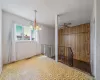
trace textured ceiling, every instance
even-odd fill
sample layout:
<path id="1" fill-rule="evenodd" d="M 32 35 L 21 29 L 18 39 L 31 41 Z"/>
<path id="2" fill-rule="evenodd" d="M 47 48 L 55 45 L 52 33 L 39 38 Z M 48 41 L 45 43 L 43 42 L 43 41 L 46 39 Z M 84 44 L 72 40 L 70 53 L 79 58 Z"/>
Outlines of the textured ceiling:
<path id="1" fill-rule="evenodd" d="M 60 18 L 59 19 L 59 24 L 63 24 L 65 22 L 71 22 L 73 26 L 74 25 L 77 25 L 89 22 L 91 17 L 93 5 L 93 0 L 2 0 L 2 5 L 3 9 L 14 14 L 24 17 L 31 20 L 34 20 L 34 14 L 33 10 L 37 9 L 36 10 L 38 11 L 37 16 L 37 22 L 40 23 L 52 26 L 54 26 L 55 15 L 57 14 L 61 14 Z"/>

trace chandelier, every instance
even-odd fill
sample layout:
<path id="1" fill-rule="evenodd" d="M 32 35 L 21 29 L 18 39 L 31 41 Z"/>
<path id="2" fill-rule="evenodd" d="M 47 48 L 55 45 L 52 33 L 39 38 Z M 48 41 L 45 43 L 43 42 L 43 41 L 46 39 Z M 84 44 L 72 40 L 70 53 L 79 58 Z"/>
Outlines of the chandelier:
<path id="1" fill-rule="evenodd" d="M 41 29 L 38 25 L 36 20 L 36 16 L 37 10 L 34 10 L 35 14 L 35 17 L 33 27 L 34 30 L 41 30 Z"/>

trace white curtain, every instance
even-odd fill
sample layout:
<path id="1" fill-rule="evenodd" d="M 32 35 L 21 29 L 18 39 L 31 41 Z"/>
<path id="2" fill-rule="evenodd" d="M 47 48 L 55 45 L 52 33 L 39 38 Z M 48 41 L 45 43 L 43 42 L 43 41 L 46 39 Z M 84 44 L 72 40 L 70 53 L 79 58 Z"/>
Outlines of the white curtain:
<path id="1" fill-rule="evenodd" d="M 35 41 L 38 43 L 40 43 L 40 37 L 39 30 L 35 30 Z"/>
<path id="2" fill-rule="evenodd" d="M 15 50 L 15 46 L 14 33 L 14 25 L 12 25 L 9 31 L 8 36 L 8 42 L 7 40 L 8 46 L 8 52 L 7 50 L 8 56 L 8 63 L 16 61 L 16 55 Z"/>
<path id="3" fill-rule="evenodd" d="M 41 53 L 41 49 L 40 38 L 40 34 L 39 30 L 36 30 L 35 33 L 35 39 L 37 46 L 36 44 L 37 52 L 36 54 L 40 54 Z"/>

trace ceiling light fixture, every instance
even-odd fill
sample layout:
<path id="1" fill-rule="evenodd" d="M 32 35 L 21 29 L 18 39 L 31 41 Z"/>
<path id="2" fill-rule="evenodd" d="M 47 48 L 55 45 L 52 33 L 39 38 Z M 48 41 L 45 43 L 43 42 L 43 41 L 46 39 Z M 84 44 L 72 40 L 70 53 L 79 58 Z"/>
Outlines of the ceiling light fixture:
<path id="1" fill-rule="evenodd" d="M 34 30 L 41 30 L 41 29 L 38 25 L 36 20 L 36 16 L 37 10 L 34 10 L 35 14 L 35 17 L 33 27 Z"/>

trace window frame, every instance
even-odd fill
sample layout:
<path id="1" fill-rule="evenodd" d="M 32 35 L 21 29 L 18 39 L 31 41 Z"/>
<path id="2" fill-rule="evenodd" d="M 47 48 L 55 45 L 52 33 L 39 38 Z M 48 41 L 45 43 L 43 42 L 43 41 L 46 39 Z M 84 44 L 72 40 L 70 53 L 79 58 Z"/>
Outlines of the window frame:
<path id="1" fill-rule="evenodd" d="M 23 38 L 24 36 L 24 27 L 28 27 L 26 26 L 24 26 L 20 24 L 14 24 L 14 38 L 15 42 L 25 42 L 36 41 L 31 39 L 32 38 L 31 34 L 32 35 L 30 31 L 30 40 L 24 40 L 24 37 L 22 40 L 18 40 L 16 36 L 16 27 L 17 25 L 22 26 L 23 30 L 22 28 Z"/>

